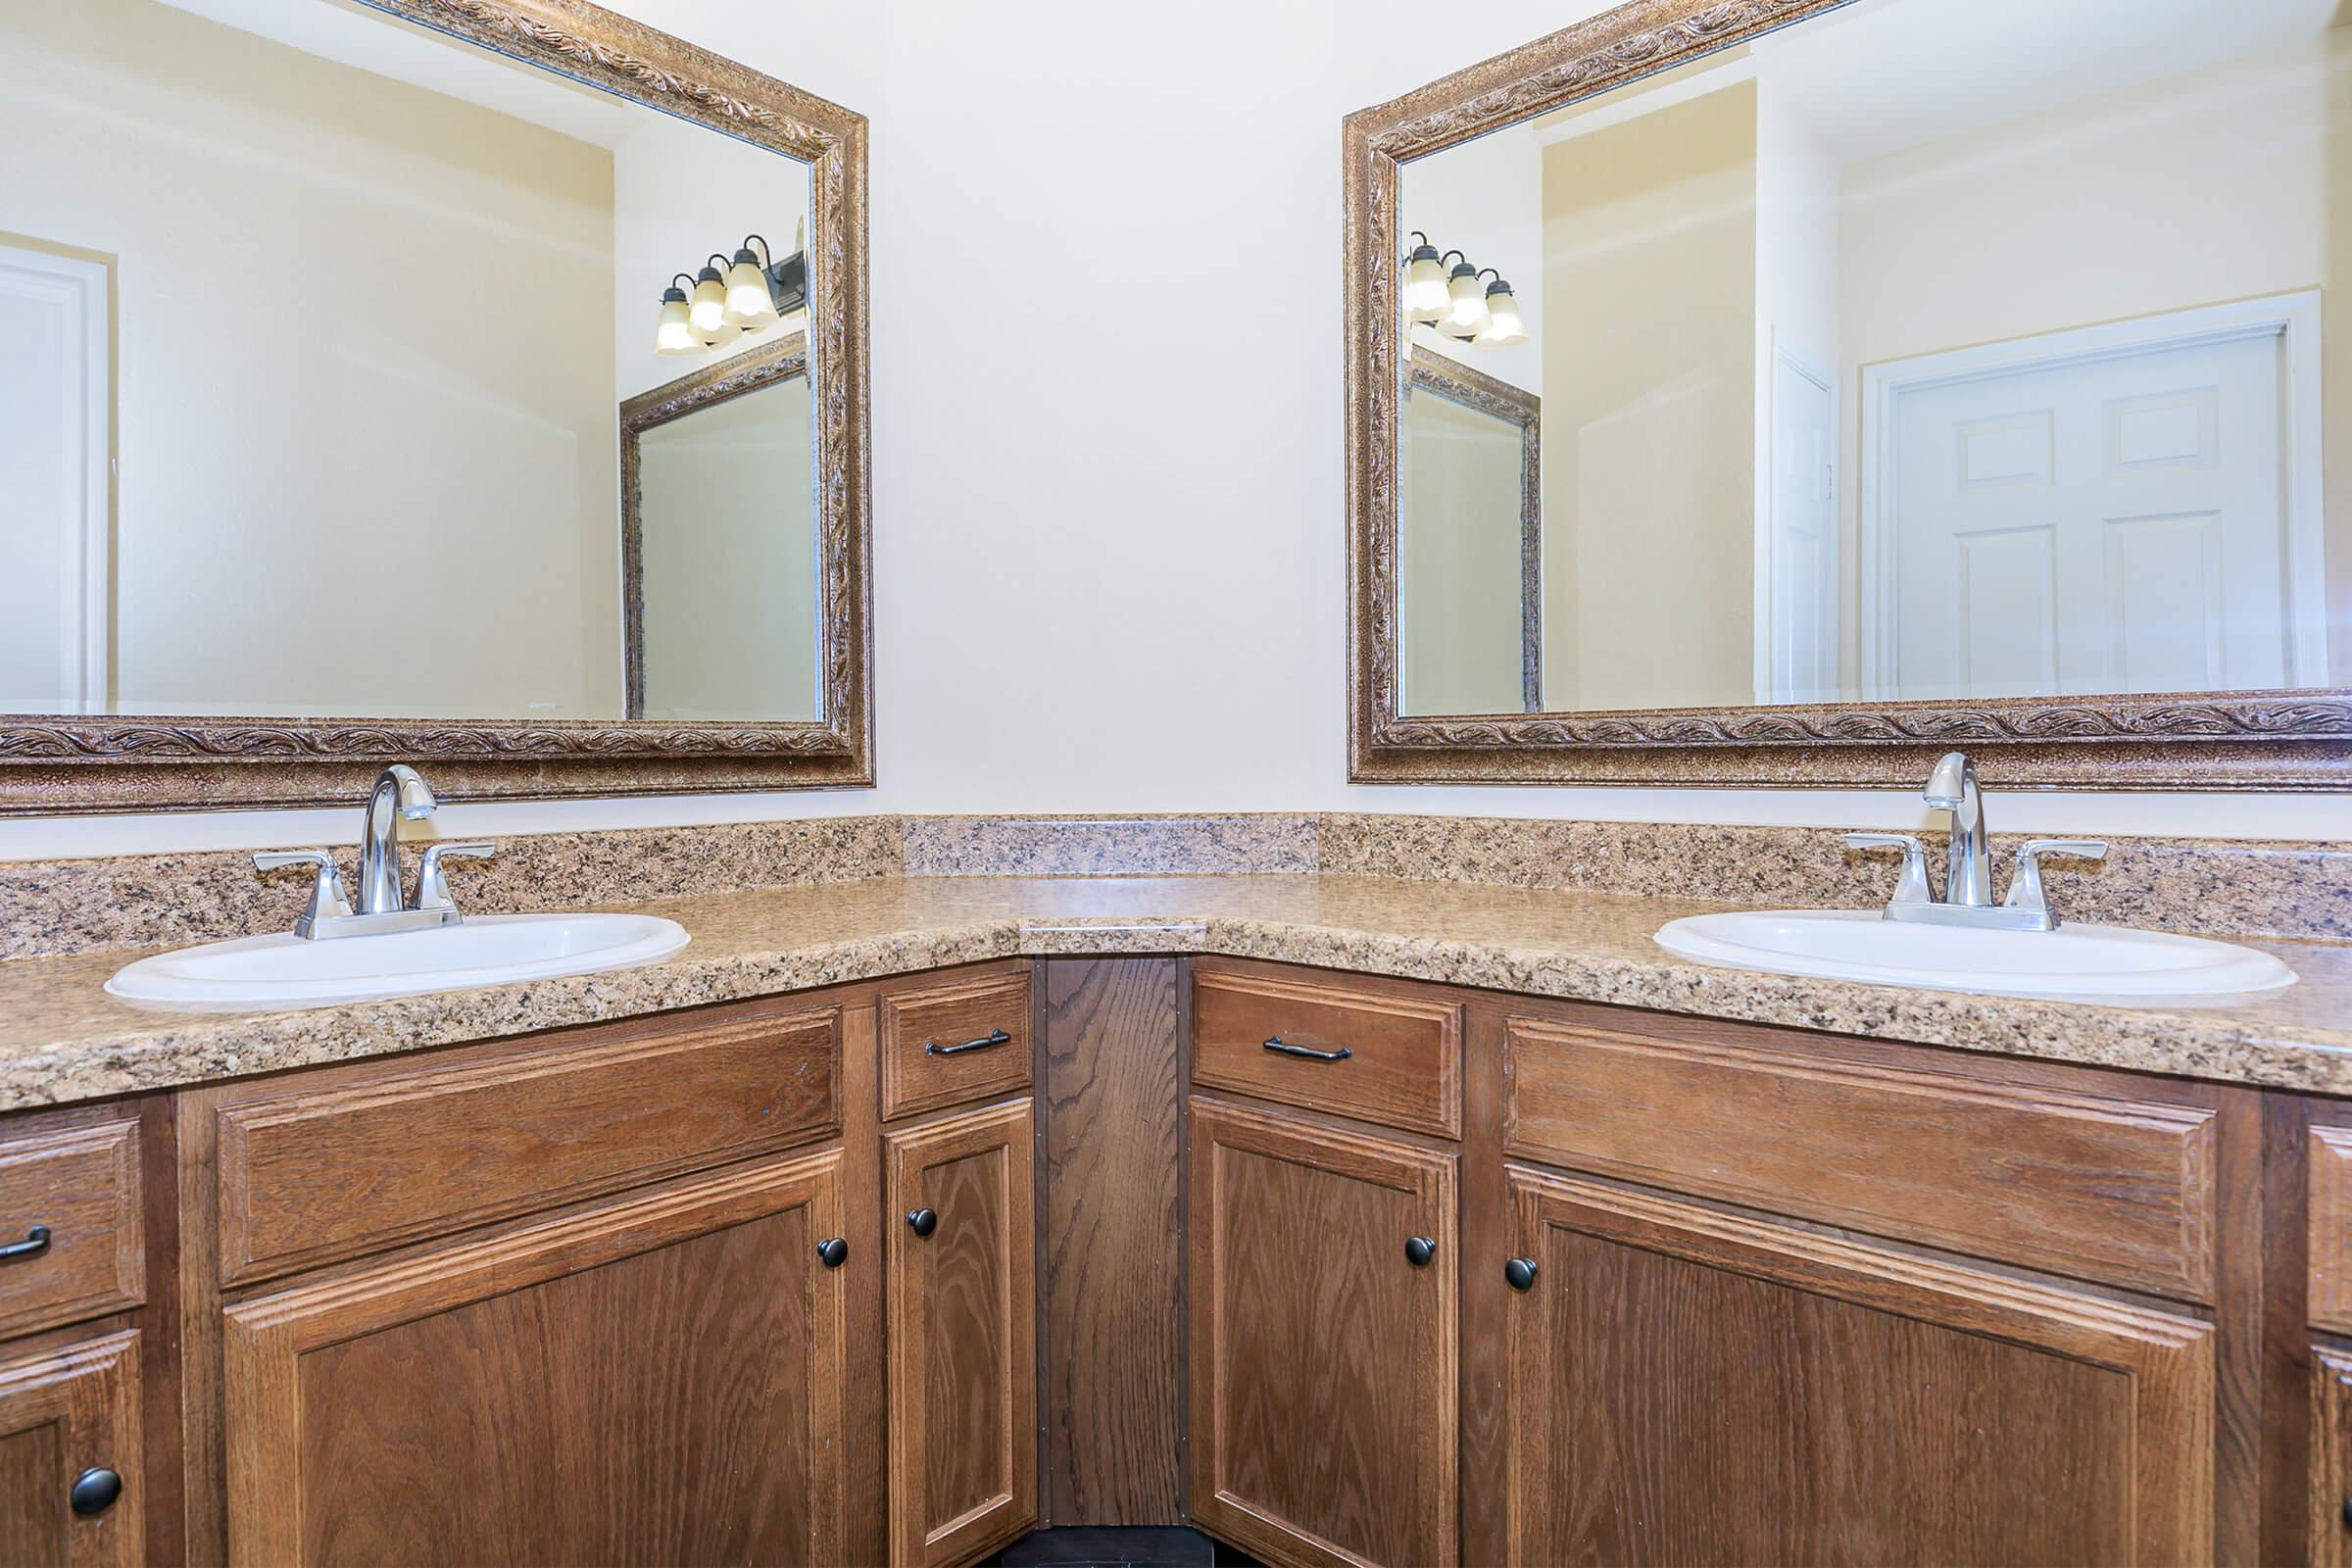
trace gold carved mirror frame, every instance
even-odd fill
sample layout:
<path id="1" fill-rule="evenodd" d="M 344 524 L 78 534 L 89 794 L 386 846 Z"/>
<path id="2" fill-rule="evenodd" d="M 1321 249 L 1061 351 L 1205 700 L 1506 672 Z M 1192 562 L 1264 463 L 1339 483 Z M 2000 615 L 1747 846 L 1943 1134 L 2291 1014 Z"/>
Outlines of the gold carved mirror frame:
<path id="1" fill-rule="evenodd" d="M 2352 688 L 1540 713 L 1409 716 L 1399 712 L 1397 430 L 1408 356 L 1397 296 L 1401 164 L 1830 10 L 1850 0 L 1636 0 L 1347 118 L 1344 123 L 1346 442 L 1348 525 L 1349 780 L 1360 783 L 1675 785 L 1708 787 L 1863 787 L 1918 784 L 1944 751 L 1965 748 L 2003 788 L 2352 791 Z"/>
<path id="2" fill-rule="evenodd" d="M 348 805 L 387 761 L 421 764 L 443 800 L 568 797 L 869 786 L 873 781 L 871 731 L 870 455 L 867 381 L 867 125 L 863 116 L 582 0 L 358 0 L 361 4 L 809 164 L 813 236 L 809 251 L 813 487 L 816 507 L 820 717 L 812 721 L 680 724 L 661 721 L 0 715 L 0 814 Z"/>

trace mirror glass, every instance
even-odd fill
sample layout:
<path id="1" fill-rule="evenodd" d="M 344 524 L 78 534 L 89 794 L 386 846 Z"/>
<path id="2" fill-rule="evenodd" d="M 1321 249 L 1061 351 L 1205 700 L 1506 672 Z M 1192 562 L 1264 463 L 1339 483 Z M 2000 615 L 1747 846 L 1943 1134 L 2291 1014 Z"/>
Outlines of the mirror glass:
<path id="1" fill-rule="evenodd" d="M 2352 686 L 2352 355 L 2323 352 L 2323 331 L 2352 326 L 2352 31 L 2332 0 L 1858 0 L 1800 24 L 1408 163 L 1401 169 L 1399 288 L 1411 347 L 1398 403 L 1401 709 L 1425 715 Z M 1505 547 L 1523 524 L 1501 433 L 1411 383 L 1430 360 L 1459 365 L 1541 405 L 1528 561 Z"/>
<path id="2" fill-rule="evenodd" d="M 0 712 L 615 720 L 630 713 L 631 607 L 624 589 L 623 405 L 746 356 L 806 351 L 809 170 L 798 161 L 340 0 L 0 0 Z M 649 443 L 642 613 L 647 717 L 818 718 L 810 409 L 806 373 L 663 426 Z"/>

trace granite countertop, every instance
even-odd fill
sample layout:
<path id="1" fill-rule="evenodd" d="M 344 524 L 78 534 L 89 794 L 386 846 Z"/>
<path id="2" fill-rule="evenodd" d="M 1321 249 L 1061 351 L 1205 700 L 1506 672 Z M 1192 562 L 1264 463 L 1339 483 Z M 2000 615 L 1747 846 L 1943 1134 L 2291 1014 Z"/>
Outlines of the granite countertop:
<path id="1" fill-rule="evenodd" d="M 1709 967 L 1666 955 L 1650 936 L 1668 918 L 1740 905 L 1321 873 L 1152 877 L 894 877 L 693 896 L 624 906 L 679 920 L 693 940 L 673 957 L 641 968 L 329 1008 L 267 1013 L 188 1013 L 139 1009 L 105 995 L 102 983 L 138 951 L 106 951 L 0 961 L 0 1109 L 21 1108 L 213 1080 L 1020 955 L 1155 953 L 1231 955 L 1507 991 L 2251 1084 L 2352 1095 L 2352 944 L 2248 941 L 2295 968 L 2297 985 L 2249 998 L 2137 1007 L 2020 1000 L 1862 985 Z"/>

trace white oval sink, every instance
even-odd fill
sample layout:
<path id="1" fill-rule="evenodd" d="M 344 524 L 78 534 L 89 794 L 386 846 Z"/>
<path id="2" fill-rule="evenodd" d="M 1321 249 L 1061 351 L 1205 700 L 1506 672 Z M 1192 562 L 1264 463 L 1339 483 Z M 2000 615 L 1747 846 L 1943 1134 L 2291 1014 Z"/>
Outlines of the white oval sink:
<path id="1" fill-rule="evenodd" d="M 312 1007 L 490 986 L 628 967 L 658 960 L 687 945 L 685 928 L 667 918 L 628 913 L 543 913 L 468 917 L 461 923 L 423 930 L 315 941 L 282 934 L 228 940 L 142 958 L 115 973 L 104 989 L 125 1001 L 194 1010 L 230 1010 Z"/>
<path id="2" fill-rule="evenodd" d="M 1729 967 L 1886 985 L 2073 1001 L 2152 1001 L 2265 991 L 2292 984 L 2296 975 L 2276 956 L 2209 939 L 2108 926 L 2064 924 L 2049 933 L 1985 930 L 1886 920 L 1877 911 L 1779 910 L 1713 913 L 1671 920 L 1654 934 L 1657 943 L 1675 956 Z"/>

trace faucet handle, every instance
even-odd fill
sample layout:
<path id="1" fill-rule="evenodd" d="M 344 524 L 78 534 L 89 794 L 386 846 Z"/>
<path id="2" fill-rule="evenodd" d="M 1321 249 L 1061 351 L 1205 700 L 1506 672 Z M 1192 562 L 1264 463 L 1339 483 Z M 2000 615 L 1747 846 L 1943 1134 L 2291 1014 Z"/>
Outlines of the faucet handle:
<path id="1" fill-rule="evenodd" d="M 1849 832 L 1844 835 L 1843 844 L 1849 849 L 1896 848 L 1903 852 L 1902 867 L 1895 892 L 1889 901 L 1890 906 L 1933 902 L 1924 845 L 1915 835 L 1876 832 Z"/>
<path id="2" fill-rule="evenodd" d="M 254 854 L 253 860 L 258 869 L 270 869 L 292 865 L 311 865 L 316 871 L 310 902 L 296 923 L 296 935 L 309 937 L 315 924 L 322 919 L 349 916 L 352 909 L 343 886 L 338 865 L 331 853 L 321 848 L 285 852 L 263 852 Z"/>
<path id="3" fill-rule="evenodd" d="M 494 856 L 498 848 L 494 841 L 446 841 L 432 843 L 425 848 L 420 864 L 415 908 L 421 910 L 454 908 L 454 902 L 449 891 L 442 865 L 443 859 L 451 857 L 479 858 Z"/>
<path id="4" fill-rule="evenodd" d="M 2049 855 L 2097 860 L 2105 857 L 2109 848 L 2105 841 L 2073 839 L 2040 839 L 2028 842 L 2017 853 L 2016 866 L 2002 904 L 2007 907 L 2046 912 L 2047 907 L 2039 865 L 2040 856 Z M 2057 923 L 2053 917 L 2048 925 L 2053 929 Z"/>

